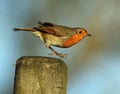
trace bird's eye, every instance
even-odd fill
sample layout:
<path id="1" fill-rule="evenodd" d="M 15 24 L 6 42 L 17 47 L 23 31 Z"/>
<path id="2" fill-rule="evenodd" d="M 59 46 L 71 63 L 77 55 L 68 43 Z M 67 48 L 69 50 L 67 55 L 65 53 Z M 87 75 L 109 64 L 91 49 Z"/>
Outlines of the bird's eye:
<path id="1" fill-rule="evenodd" d="M 80 35 L 82 32 L 83 31 L 79 31 Z"/>

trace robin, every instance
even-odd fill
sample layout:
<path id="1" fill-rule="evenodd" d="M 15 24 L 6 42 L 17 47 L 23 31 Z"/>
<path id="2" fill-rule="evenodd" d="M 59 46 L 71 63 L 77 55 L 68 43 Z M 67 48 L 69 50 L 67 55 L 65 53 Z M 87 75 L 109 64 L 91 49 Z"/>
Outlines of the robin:
<path id="1" fill-rule="evenodd" d="M 83 28 L 78 27 L 72 28 L 70 27 L 57 25 L 52 23 L 39 21 L 38 24 L 40 24 L 36 27 L 30 28 L 14 28 L 15 31 L 29 31 L 33 33 L 33 34 L 37 36 L 44 42 L 46 47 L 50 49 L 50 50 L 54 52 L 53 54 L 58 56 L 62 58 L 65 57 L 65 54 L 59 53 L 52 48 L 51 46 L 54 46 L 62 48 L 68 48 L 74 45 L 84 38 L 86 36 L 91 36 L 91 34 L 90 34 Z"/>

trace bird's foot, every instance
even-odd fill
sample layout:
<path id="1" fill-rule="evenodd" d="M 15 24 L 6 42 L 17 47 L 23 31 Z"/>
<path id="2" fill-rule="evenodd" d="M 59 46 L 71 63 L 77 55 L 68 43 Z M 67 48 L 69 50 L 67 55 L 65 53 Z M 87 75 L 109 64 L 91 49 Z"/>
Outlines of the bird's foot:
<path id="1" fill-rule="evenodd" d="M 66 58 L 68 54 L 56 53 L 51 53 L 48 55 L 56 56 L 57 54 L 57 56 L 62 58 Z"/>

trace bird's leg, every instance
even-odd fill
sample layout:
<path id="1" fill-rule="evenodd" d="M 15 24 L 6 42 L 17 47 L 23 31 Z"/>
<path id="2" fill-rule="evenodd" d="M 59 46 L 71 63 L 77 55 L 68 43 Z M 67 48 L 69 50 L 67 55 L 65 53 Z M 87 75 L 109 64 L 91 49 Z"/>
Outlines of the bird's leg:
<path id="1" fill-rule="evenodd" d="M 65 54 L 59 53 L 52 48 L 53 47 L 47 46 L 47 48 L 49 48 L 52 52 L 53 50 L 54 54 L 60 57 L 63 58 L 67 55 Z M 52 55 L 53 55 L 53 54 L 49 54 Z"/>

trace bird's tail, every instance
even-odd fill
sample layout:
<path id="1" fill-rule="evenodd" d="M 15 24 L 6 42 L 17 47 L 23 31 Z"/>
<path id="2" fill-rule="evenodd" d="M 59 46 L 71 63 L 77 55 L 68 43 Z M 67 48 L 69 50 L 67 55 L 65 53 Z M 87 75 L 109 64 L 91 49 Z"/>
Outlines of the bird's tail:
<path id="1" fill-rule="evenodd" d="M 33 28 L 15 28 L 12 30 L 17 31 L 33 31 L 34 33 L 35 29 Z"/>

